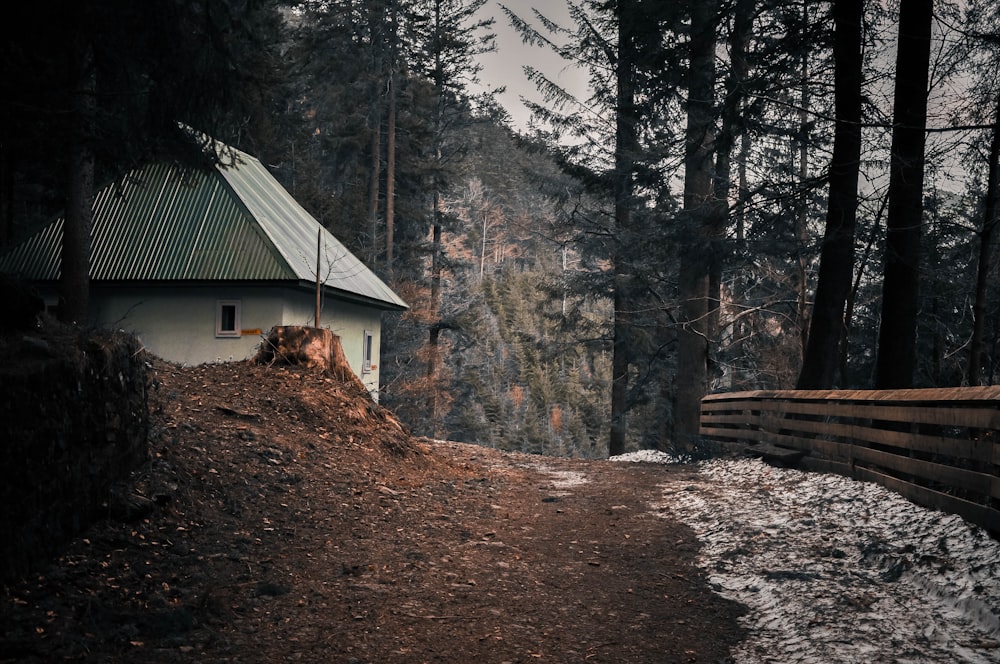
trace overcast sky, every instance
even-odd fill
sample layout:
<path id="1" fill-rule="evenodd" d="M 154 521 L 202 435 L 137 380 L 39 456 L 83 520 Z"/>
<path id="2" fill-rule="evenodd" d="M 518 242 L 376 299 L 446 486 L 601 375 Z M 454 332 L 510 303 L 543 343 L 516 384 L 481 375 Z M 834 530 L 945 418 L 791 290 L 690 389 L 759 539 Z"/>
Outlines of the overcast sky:
<path id="1" fill-rule="evenodd" d="M 499 97 L 501 103 L 511 115 L 514 127 L 522 130 L 527 126 L 530 115 L 519 98 L 526 97 L 534 101 L 541 101 L 540 96 L 524 74 L 523 67 L 529 64 L 572 92 L 579 93 L 586 90 L 586 77 L 579 72 L 568 69 L 565 62 L 546 48 L 525 45 L 501 9 L 501 3 L 523 19 L 536 24 L 532 8 L 536 8 L 549 19 L 567 27 L 570 23 L 564 0 L 490 0 L 482 10 L 485 15 L 495 18 L 495 31 L 497 35 L 497 51 L 480 57 L 483 67 L 480 78 L 484 86 L 490 88 L 506 86 L 506 92 Z"/>

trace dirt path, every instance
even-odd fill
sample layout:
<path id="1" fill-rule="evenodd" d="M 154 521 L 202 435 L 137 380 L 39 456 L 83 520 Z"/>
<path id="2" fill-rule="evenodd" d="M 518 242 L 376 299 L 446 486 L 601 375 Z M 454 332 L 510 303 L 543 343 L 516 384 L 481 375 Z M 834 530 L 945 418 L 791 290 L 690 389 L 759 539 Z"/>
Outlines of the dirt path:
<path id="1" fill-rule="evenodd" d="M 521 662 L 527 661 L 712 662 L 724 659 L 735 633 L 733 608 L 709 593 L 691 561 L 696 549 L 691 533 L 648 512 L 666 472 L 663 468 L 605 463 L 589 463 L 506 455 L 467 446 L 451 445 L 435 450 L 485 473 L 454 486 L 447 482 L 401 493 L 383 502 L 405 508 L 417 492 L 437 507 L 412 533 L 402 533 L 389 554 L 393 561 L 371 579 L 389 587 L 370 605 L 370 584 L 347 588 L 347 600 L 364 609 L 362 623 L 368 635 L 343 651 L 364 661 Z"/>
<path id="2" fill-rule="evenodd" d="M 657 514 L 663 483 L 683 482 L 689 471 L 679 467 L 578 461 L 502 453 L 480 447 L 410 440 L 391 416 L 316 376 L 240 365 L 186 369 L 160 365 L 153 397 L 152 459 L 129 490 L 152 500 L 151 508 L 124 519 L 102 521 L 69 546 L 56 563 L 3 593 L 0 661 L 204 662 L 726 662 L 730 646 L 742 637 L 736 621 L 740 608 L 710 592 L 694 561 L 699 544 L 688 527 Z"/>

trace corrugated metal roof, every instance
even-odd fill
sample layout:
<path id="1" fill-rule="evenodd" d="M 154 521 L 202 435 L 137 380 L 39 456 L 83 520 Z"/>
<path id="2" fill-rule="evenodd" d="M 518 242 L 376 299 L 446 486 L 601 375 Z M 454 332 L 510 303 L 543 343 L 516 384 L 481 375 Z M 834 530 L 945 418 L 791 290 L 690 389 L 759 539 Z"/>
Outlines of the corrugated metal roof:
<path id="1" fill-rule="evenodd" d="M 122 182 L 100 191 L 95 200 L 91 276 L 94 281 L 267 280 L 315 282 L 317 233 L 321 233 L 322 261 L 319 280 L 328 288 L 389 308 L 406 308 L 406 304 L 384 283 L 293 199 L 256 158 L 235 150 L 236 161 L 208 173 L 164 164 L 150 165 L 129 174 Z M 62 218 L 47 226 L 0 259 L 0 270 L 34 280 L 55 280 L 59 276 Z"/>
<path id="2" fill-rule="evenodd" d="M 257 159 L 238 151 L 234 151 L 238 162 L 227 167 L 220 167 L 220 171 L 290 268 L 297 274 L 299 279 L 315 283 L 316 273 L 317 231 L 322 232 L 320 280 L 329 287 L 393 305 L 393 308 L 406 308 L 406 303 L 356 257 L 334 236 L 327 231 L 276 181 Z"/>

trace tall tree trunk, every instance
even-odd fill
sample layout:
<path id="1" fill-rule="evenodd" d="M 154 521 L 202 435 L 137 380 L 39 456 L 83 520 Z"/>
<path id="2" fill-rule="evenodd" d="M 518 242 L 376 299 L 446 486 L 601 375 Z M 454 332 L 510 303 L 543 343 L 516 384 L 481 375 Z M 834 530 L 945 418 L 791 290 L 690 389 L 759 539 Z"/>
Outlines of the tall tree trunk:
<path id="1" fill-rule="evenodd" d="M 441 174 L 437 172 L 433 176 L 430 292 L 430 302 L 427 363 L 426 372 L 428 394 L 426 411 L 432 436 L 436 436 L 439 426 L 437 413 L 440 365 L 440 349 L 439 345 L 442 295 L 441 291 L 443 247 L 442 241 Z M 434 0 L 434 28 L 436 35 L 433 41 L 435 64 L 433 74 L 437 98 L 434 122 L 434 151 L 436 167 L 440 170 L 443 160 L 442 147 L 444 127 L 445 91 L 444 87 L 445 75 L 442 57 L 441 14 L 442 0 Z"/>
<path id="2" fill-rule="evenodd" d="M 389 4 L 390 36 L 390 49 L 387 133 L 386 201 L 385 210 L 386 240 L 386 273 L 391 282 L 393 277 L 394 249 L 395 173 L 396 153 L 397 88 L 398 82 L 397 74 L 398 62 L 398 30 L 396 20 L 396 0 L 390 0 Z"/>
<path id="3" fill-rule="evenodd" d="M 628 301 L 623 291 L 625 276 L 616 269 L 614 277 L 616 282 L 613 300 L 614 310 L 611 400 L 611 417 L 609 443 L 609 456 L 615 456 L 624 453 L 627 433 L 627 396 L 629 381 L 628 330 L 630 323 Z"/>
<path id="4" fill-rule="evenodd" d="M 387 149 L 385 223 L 386 229 L 386 273 L 391 282 L 393 276 L 394 250 L 394 226 L 395 192 L 396 138 L 396 116 L 397 96 L 396 87 L 397 83 L 394 65 L 390 75 L 389 103 L 387 126 Z"/>
<path id="5" fill-rule="evenodd" d="M 692 0 L 689 5 L 691 14 L 689 43 L 690 63 L 685 144 L 685 166 L 683 219 L 686 226 L 681 232 L 678 284 L 680 301 L 681 327 L 678 333 L 678 368 L 674 430 L 675 444 L 684 450 L 692 450 L 699 434 L 701 399 L 707 391 L 709 290 L 711 262 L 714 132 L 714 105 L 716 28 L 718 0 Z"/>
<path id="6" fill-rule="evenodd" d="M 376 92 L 376 98 L 373 102 L 372 114 L 371 161 L 371 170 L 369 194 L 369 219 L 371 231 L 371 254 L 370 263 L 374 267 L 378 254 L 378 216 L 381 170 L 381 135 L 382 131 L 381 118 L 381 94 Z"/>
<path id="7" fill-rule="evenodd" d="M 730 208 L 729 202 L 732 185 L 732 155 L 736 137 L 744 134 L 743 110 L 746 80 L 749 69 L 746 54 L 751 32 L 756 0 L 737 0 L 734 9 L 733 24 L 729 42 L 730 69 L 725 82 L 725 97 L 722 103 L 720 128 L 716 141 L 716 162 L 714 178 L 714 202 L 712 216 L 711 259 L 708 306 L 709 310 L 708 333 L 709 343 L 713 346 L 718 343 L 722 294 L 722 276 L 725 259 L 725 237 L 729 222 Z M 709 356 L 711 362 L 712 349 L 710 345 Z"/>
<path id="8" fill-rule="evenodd" d="M 749 182 L 747 170 L 747 163 L 751 148 L 751 138 L 749 133 L 744 131 L 741 137 L 737 174 L 737 183 L 738 193 L 735 220 L 735 239 L 739 251 L 745 251 L 747 212 L 747 207 L 750 197 Z"/>
<path id="9" fill-rule="evenodd" d="M 799 346 L 800 358 L 804 357 L 808 338 L 809 313 L 808 306 L 808 263 L 805 251 L 807 236 L 809 205 L 804 190 L 799 201 L 796 217 L 795 235 L 797 262 L 796 269 L 797 289 L 797 303 L 796 312 L 798 320 L 800 342 Z M 800 99 L 798 147 L 798 175 L 800 186 L 804 187 L 809 171 L 809 109 L 810 103 L 809 78 L 809 50 L 803 48 L 800 64 Z M 802 21 L 805 30 L 809 26 L 809 0 L 803 0 Z"/>
<path id="10" fill-rule="evenodd" d="M 90 267 L 91 233 L 93 213 L 95 157 L 91 143 L 96 110 L 96 76 L 93 47 L 82 34 L 77 36 L 72 50 L 76 69 L 75 88 L 72 93 L 71 110 L 74 129 L 69 149 L 70 153 L 61 257 L 60 296 L 59 316 L 62 321 L 78 325 L 87 325 L 90 293 Z"/>
<path id="11" fill-rule="evenodd" d="M 382 139 L 383 99 L 382 89 L 384 84 L 382 79 L 385 71 L 382 38 L 383 30 L 380 13 L 373 8 L 368 12 L 368 32 L 370 43 L 371 66 L 374 74 L 373 90 L 369 112 L 369 122 L 371 130 L 371 171 L 369 185 L 369 219 L 371 234 L 370 264 L 374 267 L 378 257 L 378 234 L 379 227 L 378 218 L 382 160 L 381 161 Z"/>
<path id="12" fill-rule="evenodd" d="M 426 414 L 429 419 L 429 425 L 432 436 L 436 436 L 438 431 L 438 420 L 437 413 L 440 365 L 441 300 L 442 262 L 442 230 L 440 204 L 440 193 L 436 190 L 433 195 L 433 215 L 434 219 L 432 228 L 431 249 L 430 309 L 429 316 L 430 322 L 426 371 L 427 385 L 427 401 Z"/>
<path id="13" fill-rule="evenodd" d="M 851 285 L 854 259 L 854 237 L 858 199 L 858 184 L 861 148 L 862 68 L 862 39 L 863 0 L 834 0 L 833 11 L 835 23 L 834 48 L 835 126 L 834 145 L 829 174 L 829 195 L 817 288 L 803 364 L 797 383 L 797 389 L 828 389 L 833 387 L 838 365 L 838 351 L 843 331 L 845 305 Z"/>
<path id="14" fill-rule="evenodd" d="M 916 359 L 916 333 L 919 287 L 919 262 L 923 204 L 924 156 L 933 0 L 908 0 L 901 3 L 897 52 L 886 244 L 880 332 L 877 357 L 875 389 L 912 388 Z"/>
<path id="15" fill-rule="evenodd" d="M 973 310 L 974 320 L 973 333 L 970 345 L 968 375 L 968 384 L 973 387 L 982 384 L 982 356 L 989 278 L 989 274 L 992 268 L 992 258 L 991 254 L 994 231 L 1000 218 L 1000 93 L 998 93 L 989 158 L 986 198 L 984 209 L 984 219 L 980 237 L 975 298 Z"/>
<path id="16" fill-rule="evenodd" d="M 631 321 L 630 266 L 626 257 L 632 223 L 635 161 L 638 155 L 637 111 L 635 105 L 635 71 L 638 59 L 636 37 L 637 21 L 643 20 L 634 0 L 620 0 L 617 6 L 619 31 L 616 82 L 617 86 L 616 125 L 616 143 L 614 161 L 614 207 L 617 249 L 613 257 L 614 307 L 611 402 L 611 420 L 608 455 L 613 456 L 624 453 L 627 431 L 627 395 L 629 383 L 629 341 Z"/>
<path id="17" fill-rule="evenodd" d="M 12 245 L 15 236 L 14 223 L 14 207 L 13 203 L 14 177 L 14 169 L 11 155 L 9 150 L 0 150 L 0 252 Z M 5 133 L 11 130 L 8 125 L 0 129 L 0 132 Z M 4 143 L 8 143 L 4 138 L 0 138 Z"/>
<path id="18" fill-rule="evenodd" d="M 840 345 L 839 356 L 840 360 L 839 375 L 839 385 L 844 389 L 849 389 L 852 385 L 849 369 L 850 339 L 853 328 L 855 307 L 862 282 L 865 280 L 865 275 L 887 204 L 887 194 L 882 199 L 868 238 L 864 251 L 858 264 L 856 274 L 845 307 L 843 334 Z"/>

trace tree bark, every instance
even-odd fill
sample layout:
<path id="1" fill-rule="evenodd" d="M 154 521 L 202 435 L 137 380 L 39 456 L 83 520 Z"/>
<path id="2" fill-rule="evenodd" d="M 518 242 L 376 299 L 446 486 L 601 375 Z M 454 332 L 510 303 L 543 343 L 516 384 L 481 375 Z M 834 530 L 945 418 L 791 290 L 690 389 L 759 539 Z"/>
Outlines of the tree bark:
<path id="1" fill-rule="evenodd" d="M 440 364 L 440 324 L 441 320 L 442 232 L 439 192 L 435 191 L 433 197 L 433 212 L 431 272 L 430 312 L 429 316 L 431 323 L 428 334 L 428 347 L 426 371 L 427 385 L 427 403 L 426 412 L 432 437 L 438 433 L 438 420 L 437 413 Z"/>
<path id="2" fill-rule="evenodd" d="M 720 128 L 716 143 L 716 162 L 714 178 L 714 206 L 712 222 L 712 245 L 709 290 L 709 314 L 708 337 L 710 344 L 717 344 L 719 335 L 723 267 L 725 260 L 725 234 L 729 225 L 730 213 L 729 203 L 732 186 L 732 156 L 736 137 L 745 133 L 742 117 L 746 80 L 749 69 L 747 58 L 747 47 L 750 39 L 756 0 L 737 0 L 734 7 L 733 25 L 729 41 L 730 70 L 725 83 L 725 98 L 722 103 Z"/>
<path id="3" fill-rule="evenodd" d="M 395 172 L 396 158 L 397 90 L 398 31 L 396 21 L 396 0 L 390 0 L 389 4 L 390 22 L 390 71 L 388 97 L 386 190 L 385 220 L 386 230 L 386 273 L 391 282 L 393 275 L 394 251 Z"/>
<path id="4" fill-rule="evenodd" d="M 93 213 L 95 157 L 91 143 L 96 110 L 96 76 L 93 47 L 82 34 L 77 36 L 72 48 L 75 67 L 75 88 L 72 92 L 71 105 L 72 120 L 74 127 L 69 148 L 70 152 L 61 258 L 59 319 L 64 322 L 82 326 L 87 324 L 89 311 L 91 233 Z"/>
<path id="5" fill-rule="evenodd" d="M 383 89 L 389 86 L 386 62 L 385 41 L 384 37 L 386 28 L 379 3 L 375 3 L 367 10 L 367 23 L 373 87 L 369 111 L 369 125 L 371 130 L 370 155 L 369 203 L 368 208 L 371 233 L 371 265 L 374 269 L 379 253 L 379 242 L 378 238 L 379 226 L 378 214 L 382 171 L 382 136 L 384 103 L 383 98 Z"/>
<path id="6" fill-rule="evenodd" d="M 808 339 L 809 312 L 808 305 L 808 262 L 805 249 L 807 243 L 809 204 L 803 189 L 798 205 L 795 227 L 795 236 L 797 260 L 796 275 L 797 306 L 796 311 L 799 329 L 799 362 L 804 357 Z M 800 91 L 799 134 L 797 138 L 797 153 L 799 183 L 803 187 L 809 173 L 809 107 L 811 101 L 809 87 L 809 49 L 803 49 L 800 62 Z M 806 30 L 810 20 L 808 0 L 803 0 L 803 9 L 802 24 Z"/>
<path id="7" fill-rule="evenodd" d="M 426 411 L 432 436 L 436 437 L 439 425 L 437 415 L 440 363 L 440 348 L 439 344 L 441 315 L 442 255 L 443 250 L 442 237 L 441 184 L 439 172 L 433 175 L 430 287 L 430 326 L 428 332 L 428 348 L 426 369 L 427 389 L 427 404 Z M 434 63 L 433 78 L 437 95 L 437 103 L 434 122 L 434 152 L 436 165 L 440 168 L 443 160 L 442 147 L 444 129 L 445 91 L 445 74 L 442 56 L 442 31 L 441 0 L 434 0 Z"/>
<path id="8" fill-rule="evenodd" d="M 982 230 L 980 234 L 975 300 L 973 309 L 974 323 L 969 355 L 968 382 L 970 386 L 982 385 L 982 357 L 986 310 L 989 282 L 989 274 L 992 268 L 992 258 L 991 254 L 994 231 L 1000 218 L 1000 94 L 998 94 L 989 158 L 987 187 Z"/>
<path id="9" fill-rule="evenodd" d="M 370 148 L 371 152 L 371 172 L 369 186 L 369 220 L 371 227 L 371 263 L 374 267 L 378 254 L 378 216 L 381 172 L 381 135 L 382 131 L 381 118 L 381 94 L 376 92 L 373 99 L 371 112 L 372 132 Z"/>
<path id="10" fill-rule="evenodd" d="M 834 45 L 835 129 L 833 153 L 829 173 L 829 195 L 817 288 L 803 364 L 797 383 L 797 389 L 828 389 L 833 387 L 838 365 L 838 350 L 843 331 L 845 305 L 852 282 L 861 143 L 862 73 L 862 36 L 863 0 L 834 0 L 833 11 L 835 23 Z"/>
<path id="11" fill-rule="evenodd" d="M 897 54 L 886 244 L 880 332 L 876 368 L 875 389 L 909 388 L 913 386 L 916 357 L 916 333 L 919 287 L 920 247 L 923 209 L 924 150 L 925 144 L 931 28 L 933 16 L 933 0 L 909 0 L 901 3 Z"/>
<path id="12" fill-rule="evenodd" d="M 13 242 L 15 236 L 14 225 L 14 208 L 13 204 L 14 196 L 14 169 L 11 155 L 9 150 L 1 150 L 0 155 L 0 251 L 7 249 Z M 9 125 L 1 130 L 4 134 L 10 130 Z M 9 144 L 5 136 L 1 140 Z M 2 121 L 6 122 L 6 117 Z"/>
<path id="13" fill-rule="evenodd" d="M 387 149 L 385 222 L 386 230 L 386 273 L 391 281 L 393 274 L 394 252 L 395 171 L 396 157 L 396 114 L 397 98 L 395 69 L 390 74 L 389 105 L 387 125 Z"/>
<path id="14" fill-rule="evenodd" d="M 689 44 L 690 62 L 685 151 L 684 206 L 682 218 L 687 225 L 681 232 L 682 237 L 678 281 L 682 325 L 678 333 L 678 367 L 674 429 L 675 446 L 692 451 L 699 433 L 701 399 L 707 391 L 709 293 L 713 205 L 714 103 L 717 0 L 701 1 L 695 0 L 690 3 L 691 20 Z"/>
<path id="15" fill-rule="evenodd" d="M 627 433 L 627 395 L 629 383 L 629 341 L 631 320 L 630 271 L 626 258 L 628 237 L 631 233 L 635 161 L 638 154 L 637 111 L 635 105 L 635 69 L 637 65 L 636 23 L 641 17 L 635 2 L 631 0 L 620 0 L 617 6 L 619 31 L 616 83 L 616 138 L 614 172 L 614 207 L 617 249 L 613 257 L 614 307 L 611 402 L 611 421 L 609 441 L 609 457 L 624 453 Z"/>

